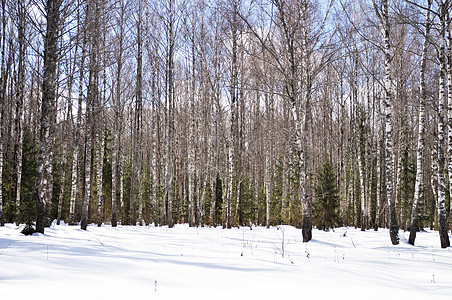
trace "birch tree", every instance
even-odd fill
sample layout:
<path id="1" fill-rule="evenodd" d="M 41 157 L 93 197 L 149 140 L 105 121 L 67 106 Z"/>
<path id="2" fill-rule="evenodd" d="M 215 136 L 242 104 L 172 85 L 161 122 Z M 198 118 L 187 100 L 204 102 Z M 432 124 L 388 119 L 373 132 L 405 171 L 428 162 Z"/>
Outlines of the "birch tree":
<path id="1" fill-rule="evenodd" d="M 3 112 L 5 100 L 6 92 L 7 73 L 6 68 L 6 61 L 5 57 L 6 53 L 6 35 L 7 21 L 6 0 L 2 0 L 1 4 L 2 6 L 2 25 L 1 48 L 1 67 L 0 74 L 1 78 L 0 83 L 0 226 L 4 226 L 5 222 L 4 214 L 3 209 L 3 148 Z"/>
<path id="2" fill-rule="evenodd" d="M 137 45 L 137 72 L 136 79 L 135 102 L 135 111 L 133 127 L 132 161 L 131 199 L 131 221 L 132 225 L 136 225 L 136 209 L 137 191 L 140 192 L 141 174 L 140 175 L 141 167 L 141 143 L 142 109 L 142 79 L 143 75 L 142 64 L 143 59 L 142 44 L 142 11 L 144 8 L 141 0 L 139 0 L 138 3 L 136 30 L 137 30 L 137 35 L 136 39 Z M 142 205 L 140 201 L 139 209 L 140 208 L 139 214 L 140 218 L 139 222 L 141 223 L 142 213 Z M 139 194 L 139 199 L 142 199 Z"/>
<path id="3" fill-rule="evenodd" d="M 419 115 L 418 138 L 417 149 L 416 172 L 416 178 L 414 196 L 412 209 L 411 222 L 409 241 L 410 244 L 414 245 L 416 234 L 419 228 L 418 221 L 419 212 L 418 211 L 418 204 L 422 189 L 423 189 L 423 180 L 424 154 L 425 142 L 424 138 L 425 132 L 425 123 L 426 119 L 425 115 L 426 97 L 427 99 L 425 77 L 427 58 L 427 53 L 429 44 L 430 22 L 430 10 L 432 1 L 428 0 L 428 6 L 426 12 L 425 24 L 424 39 L 422 50 L 420 69 L 419 74 L 420 78 L 419 93 L 420 97 L 419 108 Z"/>
<path id="4" fill-rule="evenodd" d="M 390 26 L 389 18 L 388 1 L 384 0 L 378 5 L 375 0 L 373 0 L 374 9 L 379 21 L 383 37 L 384 58 L 385 70 L 385 85 L 384 83 L 385 95 L 384 109 L 385 117 L 385 160 L 386 178 L 387 200 L 390 212 L 390 237 L 393 245 L 397 245 L 399 242 L 397 218 L 395 206 L 395 201 L 393 197 L 393 168 L 392 135 L 392 120 L 393 114 L 392 101 L 392 86 L 391 75 L 392 71 L 391 62 Z"/>
<path id="5" fill-rule="evenodd" d="M 118 175 L 120 138 L 121 102 L 121 80 L 124 48 L 123 47 L 124 34 L 125 2 L 120 0 L 118 3 L 119 7 L 117 23 L 117 48 L 115 52 L 116 66 L 116 71 L 115 92 L 113 98 L 113 113 L 114 117 L 113 122 L 113 138 L 112 161 L 112 214 L 111 219 L 112 227 L 117 227 L 117 202 L 118 180 L 120 178 Z"/>
<path id="6" fill-rule="evenodd" d="M 165 188 L 164 200 L 162 203 L 161 224 L 173 227 L 174 223 L 172 214 L 174 194 L 173 179 L 174 181 L 174 132 L 175 128 L 174 121 L 174 105 L 175 97 L 174 78 L 176 38 L 180 17 L 178 9 L 180 9 L 175 0 L 168 0 L 164 5 L 165 16 L 159 14 L 164 27 L 166 40 L 165 49 L 165 62 L 166 72 L 165 76 L 166 108 L 166 151 Z M 165 197 L 167 201 L 167 205 L 165 202 Z"/>
<path id="7" fill-rule="evenodd" d="M 16 97 L 16 119 L 15 130 L 16 134 L 15 147 L 14 146 L 15 151 L 16 163 L 15 161 L 17 178 L 16 195 L 16 221 L 18 220 L 20 209 L 20 202 L 22 174 L 22 162 L 23 150 L 22 152 L 23 134 L 24 96 L 25 92 L 25 56 L 26 46 L 25 41 L 26 19 L 26 8 L 23 2 L 18 2 L 17 6 L 18 22 L 18 45 L 19 49 L 18 62 L 18 85 Z"/>
<path id="8" fill-rule="evenodd" d="M 78 173 L 81 157 L 80 142 L 82 122 L 82 109 L 83 111 L 82 102 L 83 98 L 84 70 L 85 62 L 87 37 L 85 32 L 86 26 L 81 19 L 81 5 L 79 1 L 77 12 L 77 26 L 76 45 L 78 45 L 80 41 L 80 36 L 82 41 L 79 65 L 79 73 L 78 96 L 77 116 L 75 123 L 75 131 L 73 139 L 73 145 L 72 149 L 73 155 L 71 171 L 71 194 L 69 210 L 69 223 L 72 224 L 76 223 L 75 216 L 76 202 L 77 194 L 79 191 L 79 171 Z M 75 54 L 77 57 L 78 52 L 76 47 Z"/>
<path id="9" fill-rule="evenodd" d="M 445 136 L 444 127 L 444 120 L 446 96 L 446 76 L 447 72 L 446 59 L 446 15 L 448 12 L 448 5 L 441 0 L 439 0 L 439 7 L 440 29 L 440 47 L 439 52 L 440 68 L 438 110 L 438 146 L 437 150 L 438 154 L 438 196 L 437 204 L 438 214 L 438 222 L 441 247 L 445 248 L 450 246 L 450 241 L 448 235 L 446 222 L 445 199 L 445 179 L 444 170 L 445 166 L 444 149 L 444 140 Z"/>

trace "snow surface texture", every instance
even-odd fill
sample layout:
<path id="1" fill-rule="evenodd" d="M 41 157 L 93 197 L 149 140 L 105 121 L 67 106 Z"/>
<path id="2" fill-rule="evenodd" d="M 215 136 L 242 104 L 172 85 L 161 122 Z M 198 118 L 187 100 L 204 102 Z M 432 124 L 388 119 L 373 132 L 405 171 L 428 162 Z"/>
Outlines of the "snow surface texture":
<path id="1" fill-rule="evenodd" d="M 408 233 L 400 232 L 402 242 L 396 246 L 391 246 L 388 230 L 362 232 L 353 228 L 341 228 L 328 232 L 313 230 L 314 240 L 308 243 L 301 243 L 301 230 L 288 226 L 227 229 L 215 228 L 190 228 L 186 225 L 177 225 L 173 228 L 146 226 L 90 227 L 84 232 L 78 227 L 62 225 L 47 228 L 44 235 L 24 236 L 20 233 L 21 228 L 8 224 L 0 230 L 0 299 L 135 299 L 229 299 L 403 299 L 452 299 L 452 248 L 440 249 L 438 231 L 418 232 L 415 248 L 407 243 Z"/>

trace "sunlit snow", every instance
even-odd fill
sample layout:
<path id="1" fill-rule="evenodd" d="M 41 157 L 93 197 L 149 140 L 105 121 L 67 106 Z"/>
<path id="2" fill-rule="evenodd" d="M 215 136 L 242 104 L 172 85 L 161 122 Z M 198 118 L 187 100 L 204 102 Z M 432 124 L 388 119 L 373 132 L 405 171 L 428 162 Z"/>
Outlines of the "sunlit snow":
<path id="1" fill-rule="evenodd" d="M 0 299 L 136 299 L 253 299 L 433 299 L 452 299 L 452 247 L 441 250 L 437 231 L 418 232 L 415 248 L 407 243 L 409 233 L 400 231 L 401 241 L 397 246 L 391 245 L 388 230 L 362 232 L 353 228 L 341 228 L 328 232 L 313 230 L 313 240 L 308 243 L 301 243 L 301 230 L 288 226 L 273 227 L 268 229 L 259 227 L 251 229 L 247 227 L 229 229 L 213 228 L 191 228 L 186 225 L 177 225 L 173 228 L 146 226 L 119 226 L 115 228 L 105 225 L 99 228 L 93 225 L 86 232 L 77 227 L 64 225 L 47 228 L 44 235 L 24 236 L 20 233 L 20 227 L 8 224 L 0 229 Z"/>

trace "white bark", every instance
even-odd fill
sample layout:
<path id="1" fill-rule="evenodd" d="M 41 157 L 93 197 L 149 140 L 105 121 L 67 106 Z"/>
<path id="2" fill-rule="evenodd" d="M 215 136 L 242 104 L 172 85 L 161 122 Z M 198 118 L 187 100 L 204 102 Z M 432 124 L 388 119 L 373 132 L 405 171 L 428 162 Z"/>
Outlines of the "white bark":
<path id="1" fill-rule="evenodd" d="M 61 181 L 60 191 L 58 200 L 57 221 L 57 225 L 59 225 L 62 214 L 62 210 L 64 195 L 65 183 L 66 179 L 66 175 L 67 155 L 67 141 L 64 141 L 63 150 L 62 174 Z M 20 186 L 18 181 L 18 191 Z M 68 133 L 63 133 L 66 134 Z"/>
<path id="2" fill-rule="evenodd" d="M 430 14 L 431 0 L 429 0 L 426 15 L 424 38 L 424 42 L 422 51 L 420 73 L 420 97 L 419 114 L 418 137 L 417 149 L 416 172 L 415 187 L 411 219 L 411 226 L 409 240 L 410 244 L 414 245 L 417 229 L 418 231 L 418 204 L 422 189 L 423 183 L 424 150 L 425 140 L 424 142 L 426 116 L 425 115 L 426 87 L 425 80 L 425 73 L 427 58 L 428 42 L 430 27 Z M 452 135 L 451 128 L 449 128 L 449 143 L 452 143 Z M 452 103 L 449 102 L 449 115 L 451 118 L 452 108 Z M 449 157 L 449 171 L 450 173 L 451 167 L 450 160 L 452 157 Z M 450 174 L 449 177 L 451 179 Z"/>
<path id="3" fill-rule="evenodd" d="M 124 162 L 124 157 L 123 150 L 121 146 L 121 142 L 119 139 L 120 151 L 119 149 L 119 154 L 120 160 L 119 158 L 119 163 L 118 168 L 119 166 L 119 170 L 120 194 L 120 198 L 119 196 L 121 211 L 122 211 L 121 222 L 124 222 Z"/>
<path id="4" fill-rule="evenodd" d="M 449 192 L 452 192 L 452 131 L 452 37 L 451 33 L 452 27 L 451 21 L 448 12 L 446 15 L 446 21 L 448 25 L 447 33 L 447 86 L 448 90 L 447 97 L 447 110 L 448 120 L 447 124 L 448 130 L 447 157 L 448 155 L 448 166 Z M 452 205 L 449 210 L 452 212 Z M 451 221 L 452 219 L 452 215 L 450 215 Z"/>
<path id="5" fill-rule="evenodd" d="M 269 228 L 270 226 L 270 216 L 271 196 L 271 191 L 272 187 L 271 178 L 271 170 L 272 166 L 271 157 L 271 150 L 269 149 L 267 154 L 265 158 L 265 184 L 266 204 L 266 227 Z"/>
<path id="6" fill-rule="evenodd" d="M 1 112 L 3 111 L 5 99 L 6 89 L 6 84 L 5 59 L 6 37 L 6 10 L 5 6 L 6 2 L 4 0 L 2 3 L 2 37 L 0 41 L 2 46 L 1 59 L 0 82 L 0 112 Z M 5 220 L 4 221 L 3 204 L 3 192 L 2 194 L 3 189 L 1 188 L 3 185 L 3 115 L 0 113 L 0 227 L 4 226 Z"/>
<path id="7" fill-rule="evenodd" d="M 154 226 L 157 226 L 158 222 L 157 213 L 157 184 L 158 180 L 157 175 L 157 128 L 155 119 L 157 118 L 156 113 L 157 115 L 157 110 L 155 102 L 156 100 L 155 96 L 153 96 L 154 102 L 153 113 L 154 115 L 152 119 L 152 151 L 151 155 L 152 155 L 151 161 L 152 169 L 152 196 L 153 214 L 153 218 Z"/>
<path id="8" fill-rule="evenodd" d="M 223 213 L 223 227 L 226 228 L 230 228 L 231 226 L 231 207 L 233 188 L 234 161 L 234 149 L 232 139 L 231 137 L 229 148 L 228 146 L 228 169 L 227 192 L 225 200 L 224 198 Z"/>
<path id="9" fill-rule="evenodd" d="M 143 188 L 142 181 L 143 180 L 142 175 L 142 169 L 140 168 L 137 173 L 138 179 L 137 185 L 138 197 L 138 219 L 139 225 L 143 225 L 144 220 L 143 219 L 143 207 L 142 188 Z M 140 160 L 141 162 L 141 157 Z"/>
<path id="10" fill-rule="evenodd" d="M 75 223 L 75 215 L 76 199 L 79 187 L 78 182 L 78 172 L 80 148 L 80 140 L 82 121 L 82 109 L 83 91 L 84 63 L 86 52 L 86 38 L 84 35 L 81 55 L 79 81 L 79 89 L 78 102 L 77 115 L 74 138 L 73 147 L 73 156 L 71 178 L 71 194 L 69 212 L 69 220 L 70 224 Z M 81 29 L 78 29 L 78 32 L 81 33 Z M 77 54 L 77 50 L 75 53 Z"/>
<path id="11" fill-rule="evenodd" d="M 377 231 L 379 226 L 380 226 L 380 209 L 381 181 L 381 164 L 380 135 L 381 134 L 377 133 L 376 150 L 376 178 L 377 182 L 376 185 L 376 204 L 375 219 L 374 230 Z M 378 123 L 377 121 L 378 127 L 379 129 L 380 120 L 378 116 Z"/>
<path id="12" fill-rule="evenodd" d="M 390 212 L 390 237 L 393 245 L 397 245 L 399 242 L 397 219 L 395 206 L 395 202 L 393 196 L 393 178 L 394 170 L 393 159 L 392 130 L 392 117 L 393 113 L 392 100 L 392 82 L 391 75 L 392 71 L 391 62 L 390 29 L 388 5 L 388 0 L 382 0 L 382 8 L 381 12 L 374 0 L 373 1 L 374 9 L 379 19 L 383 37 L 384 37 L 384 53 L 385 75 L 384 79 L 385 91 L 385 110 L 385 157 L 386 179 L 387 199 Z"/>
<path id="13" fill-rule="evenodd" d="M 19 211 L 21 203 L 21 189 L 22 177 L 23 147 L 23 125 L 24 111 L 22 110 L 20 118 L 22 121 L 21 120 L 22 125 L 21 125 L 19 130 L 18 145 L 18 150 L 17 167 L 16 171 L 17 175 L 16 199 L 16 212 L 18 215 L 20 211 Z"/>
<path id="14" fill-rule="evenodd" d="M 118 156 L 118 122 L 116 117 L 114 121 L 114 126 L 113 131 L 114 129 L 113 140 L 112 165 L 112 215 L 111 219 L 112 227 L 116 227 L 117 225 L 117 182 L 118 164 L 117 160 Z M 115 111 L 117 110 L 115 106 Z M 116 111 L 115 114 L 116 116 Z"/>
<path id="15" fill-rule="evenodd" d="M 98 145 L 96 161 L 97 169 L 97 174 L 96 178 L 97 182 L 97 224 L 99 228 L 102 224 L 101 211 L 103 203 L 103 194 L 102 196 L 103 186 L 102 182 L 103 180 L 103 171 L 104 149 L 104 138 L 102 125 L 103 123 L 102 112 L 99 112 L 100 115 L 97 133 L 97 143 Z"/>
<path id="16" fill-rule="evenodd" d="M 366 213 L 366 203 L 365 196 L 366 194 L 364 181 L 365 183 L 364 172 L 365 174 L 363 160 L 361 152 L 361 144 L 364 143 L 362 135 L 360 131 L 360 136 L 359 143 L 357 151 L 358 155 L 358 165 L 360 180 L 360 184 L 361 212 L 361 230 L 364 231 L 366 227 L 365 223 L 367 218 Z M 361 129 L 358 130 L 361 131 Z"/>
<path id="17" fill-rule="evenodd" d="M 3 133 L 3 117 L 1 113 L 0 114 L 0 226 L 4 226 L 5 221 L 4 217 L 3 208 L 3 192 L 2 194 L 3 188 L 2 189 L 3 184 Z M 3 111 L 3 105 L 4 101 L 3 96 L 3 90 L 1 94 L 2 98 L 1 100 L 0 98 L 0 112 Z M 4 71 L 4 66 L 2 61 L 2 78 Z M 1 81 L 0 84 L 4 85 Z M 4 51 L 3 49 L 3 53 L 4 55 Z"/>
<path id="18" fill-rule="evenodd" d="M 189 108 L 189 116 L 188 149 L 188 187 L 189 222 L 189 226 L 195 226 L 196 219 L 195 216 L 194 202 L 195 192 L 195 146 L 195 132 L 194 134 L 195 121 L 195 59 L 194 28 L 192 28 L 193 33 L 192 40 L 192 81 L 190 97 Z M 199 194 L 198 197 L 199 200 Z"/>
<path id="19" fill-rule="evenodd" d="M 290 224 L 290 203 L 288 203 L 289 191 L 289 168 L 287 164 L 287 155 L 283 155 L 282 170 L 282 195 L 281 199 L 282 203 L 281 207 L 282 225 L 286 224 Z"/>
<path id="20" fill-rule="evenodd" d="M 17 181 L 16 190 L 16 222 L 19 223 L 21 192 L 22 168 L 22 161 L 23 151 L 22 147 L 23 139 L 23 129 L 24 111 L 23 107 L 24 103 L 25 83 L 25 54 L 26 48 L 25 37 L 26 23 L 25 8 L 24 4 L 19 1 L 17 6 L 18 12 L 18 42 L 19 46 L 18 69 L 18 83 L 17 96 L 16 119 L 16 132 L 17 136 L 16 145 L 17 155 L 16 166 Z"/>
<path id="21" fill-rule="evenodd" d="M 445 79 L 447 70 L 446 69 L 445 44 L 446 42 L 444 37 L 446 29 L 445 6 L 442 0 L 440 0 L 440 7 L 441 35 L 440 56 L 440 69 L 438 115 L 438 198 L 437 202 L 438 216 L 438 222 L 441 245 L 442 249 L 450 246 L 450 243 L 447 231 L 446 225 L 445 202 L 445 180 L 444 169 L 445 165 L 444 158 L 444 107 L 446 98 L 445 94 L 446 84 Z"/>
<path id="22" fill-rule="evenodd" d="M 0 116 L 0 187 L 2 187 L 3 181 L 3 137 L 2 133 L 3 129 L 3 118 L 1 113 Z M 4 221 L 3 204 L 3 197 L 2 188 L 0 188 L 0 226 L 4 226 L 5 220 Z M 0 108 L 1 110 L 3 105 L 3 101 L 1 101 Z"/>

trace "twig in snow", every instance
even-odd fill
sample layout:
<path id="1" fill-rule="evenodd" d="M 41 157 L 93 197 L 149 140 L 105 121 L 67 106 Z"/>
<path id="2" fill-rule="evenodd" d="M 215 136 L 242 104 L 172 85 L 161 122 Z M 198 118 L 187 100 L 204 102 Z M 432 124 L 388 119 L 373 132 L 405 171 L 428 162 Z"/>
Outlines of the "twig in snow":
<path id="1" fill-rule="evenodd" d="M 1 256 L 11 244 L 11 242 L 9 242 L 7 246 L 4 248 L 0 254 Z"/>

